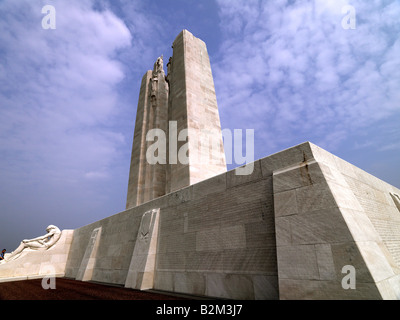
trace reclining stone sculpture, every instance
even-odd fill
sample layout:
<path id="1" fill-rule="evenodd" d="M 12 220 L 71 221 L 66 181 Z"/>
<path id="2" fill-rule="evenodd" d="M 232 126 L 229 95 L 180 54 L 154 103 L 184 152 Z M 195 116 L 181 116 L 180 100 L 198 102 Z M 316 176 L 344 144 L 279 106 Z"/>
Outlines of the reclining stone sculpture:
<path id="1" fill-rule="evenodd" d="M 17 249 L 16 249 L 2 260 L 1 262 L 4 263 L 17 259 L 21 255 L 23 251 L 27 249 L 36 250 L 46 250 L 53 246 L 61 237 L 61 232 L 59 228 L 53 225 L 50 225 L 46 228 L 47 234 L 31 239 L 26 239 L 21 242 Z"/>

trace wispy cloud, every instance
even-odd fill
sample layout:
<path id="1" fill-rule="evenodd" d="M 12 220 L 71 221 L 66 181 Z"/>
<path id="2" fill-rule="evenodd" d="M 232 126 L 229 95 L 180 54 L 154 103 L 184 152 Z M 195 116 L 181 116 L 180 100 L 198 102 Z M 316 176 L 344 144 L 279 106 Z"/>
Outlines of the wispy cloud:
<path id="1" fill-rule="evenodd" d="M 124 140 L 120 134 L 98 127 L 107 124 L 118 111 L 115 87 L 124 77 L 123 66 L 113 58 L 116 50 L 130 45 L 131 35 L 121 20 L 109 11 L 98 12 L 92 9 L 89 1 L 57 1 L 57 30 L 44 30 L 41 25 L 42 18 L 40 2 L 24 1 L 6 1 L 1 4 L 0 10 L 7 13 L 1 21 L 2 39 L 1 44 L 2 58 L 0 78 L 0 99 L 1 103 L 0 116 L 0 149 L 2 149 L 2 168 L 9 173 L 13 172 L 14 160 L 25 161 L 27 168 L 40 159 L 41 168 L 34 173 L 39 175 L 46 171 L 54 171 L 52 176 L 56 179 L 83 177 L 86 171 L 98 166 L 106 170 L 115 155 L 118 144 Z M 80 163 L 80 170 L 76 170 L 75 163 Z M 21 20 L 18 14 L 22 14 L 25 18 Z M 22 170 L 20 166 L 15 170 Z M 67 177 L 62 176 L 69 172 Z"/>
<path id="2" fill-rule="evenodd" d="M 260 144 L 280 145 L 286 143 L 291 144 L 298 139 L 314 141 L 333 152 L 353 132 L 369 126 L 377 121 L 399 113 L 400 107 L 400 41 L 398 37 L 400 30 L 400 3 L 396 1 L 274 1 L 231 1 L 219 0 L 221 23 L 224 39 L 215 69 L 216 87 L 224 126 L 240 126 L 256 129 L 255 135 L 269 136 L 272 141 L 260 140 Z M 356 29 L 344 29 L 341 22 L 346 16 L 341 9 L 346 5 L 352 5 L 356 13 Z M 230 114 L 241 114 L 241 119 L 231 120 Z"/>
<path id="3" fill-rule="evenodd" d="M 125 146 L 130 144 L 117 125 L 122 110 L 118 88 L 126 74 L 125 67 L 117 57 L 120 52 L 131 47 L 132 34 L 123 21 L 111 11 L 95 9 L 92 1 L 51 1 L 56 9 L 56 29 L 43 29 L 41 22 L 44 16 L 41 11 L 47 1 L 16 1 L 6 0 L 0 2 L 0 134 L 0 192 L 1 214 L 4 228 L 0 241 L 11 250 L 24 237 L 34 236 L 43 232 L 43 228 L 50 223 L 59 224 L 61 228 L 75 227 L 97 219 L 101 216 L 113 214 L 106 210 L 115 188 L 106 187 L 119 172 L 116 168 L 120 165 L 119 158 L 125 151 Z"/>

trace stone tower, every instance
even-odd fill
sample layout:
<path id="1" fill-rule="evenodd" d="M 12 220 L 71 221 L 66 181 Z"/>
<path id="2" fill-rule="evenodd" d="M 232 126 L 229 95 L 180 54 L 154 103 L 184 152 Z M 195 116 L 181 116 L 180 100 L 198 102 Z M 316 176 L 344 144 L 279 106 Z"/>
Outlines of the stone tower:
<path id="1" fill-rule="evenodd" d="M 165 185 L 166 171 L 165 164 L 150 164 L 146 158 L 146 152 L 148 147 L 151 142 L 145 140 L 148 130 L 159 128 L 165 132 L 168 130 L 168 86 L 163 68 L 163 58 L 159 57 L 154 65 L 153 71 L 150 70 L 146 72 L 142 79 L 137 110 L 134 135 L 132 150 L 130 170 L 128 186 L 127 208 L 135 206 L 165 194 Z"/>
<path id="2" fill-rule="evenodd" d="M 152 71 L 147 71 L 142 80 L 140 91 L 136 118 L 130 170 L 126 208 L 136 206 L 155 198 L 217 175 L 226 171 L 226 166 L 219 115 L 214 85 L 208 53 L 205 43 L 184 29 L 177 37 L 173 43 L 173 55 L 167 64 L 168 72 L 166 77 L 163 68 L 163 57 L 158 58 Z M 165 133 L 166 151 L 165 156 L 158 155 L 162 160 L 154 164 L 149 163 L 146 153 L 157 138 L 147 136 L 151 129 L 160 129 Z"/>

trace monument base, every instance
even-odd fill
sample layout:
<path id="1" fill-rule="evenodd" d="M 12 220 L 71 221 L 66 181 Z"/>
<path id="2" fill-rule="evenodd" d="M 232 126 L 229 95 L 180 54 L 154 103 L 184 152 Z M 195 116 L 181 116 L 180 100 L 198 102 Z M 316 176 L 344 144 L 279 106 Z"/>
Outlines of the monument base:
<path id="1" fill-rule="evenodd" d="M 109 217 L 66 233 L 55 247 L 44 252 L 29 252 L 24 256 L 0 266 L 0 279 L 45 275 L 45 268 L 52 264 L 55 273 L 73 279 L 122 285 L 126 287 L 146 290 L 150 289 L 215 298 L 248 299 L 400 299 L 400 190 L 371 175 L 311 143 L 307 142 L 253 162 L 254 169 L 251 175 L 237 175 L 233 170 L 181 189 Z"/>
<path id="2" fill-rule="evenodd" d="M 85 254 L 91 247 L 91 234 L 97 227 L 102 229 L 100 245 L 92 257 L 95 261 L 88 280 L 122 285 L 139 289 L 150 289 L 228 299 L 400 299 L 400 237 L 400 211 L 396 204 L 400 190 L 386 183 L 311 143 L 306 142 L 254 162 L 254 169 L 251 175 L 238 175 L 232 170 L 150 201 L 94 223 L 75 230 L 65 275 L 75 279 L 81 271 Z M 158 224 L 152 224 L 151 212 L 157 212 Z"/>
<path id="3" fill-rule="evenodd" d="M 0 282 L 14 281 L 41 278 L 47 276 L 60 277 L 64 277 L 65 273 L 65 269 L 72 240 L 74 230 L 62 230 L 60 239 L 59 239 L 56 244 L 47 250 L 39 249 L 40 250 L 24 249 L 19 256 L 17 256 L 15 260 L 7 261 L 0 264 Z"/>

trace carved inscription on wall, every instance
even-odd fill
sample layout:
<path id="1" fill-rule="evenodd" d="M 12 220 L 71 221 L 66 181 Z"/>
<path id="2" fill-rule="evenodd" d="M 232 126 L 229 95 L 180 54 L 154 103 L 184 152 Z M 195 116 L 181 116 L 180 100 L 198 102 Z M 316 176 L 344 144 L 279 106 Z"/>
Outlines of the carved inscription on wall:
<path id="1" fill-rule="evenodd" d="M 86 281 L 91 280 L 95 263 L 95 259 L 101 233 L 101 227 L 100 227 L 93 230 L 90 238 L 83 258 L 79 269 L 77 275 L 76 279 L 79 280 Z"/>

